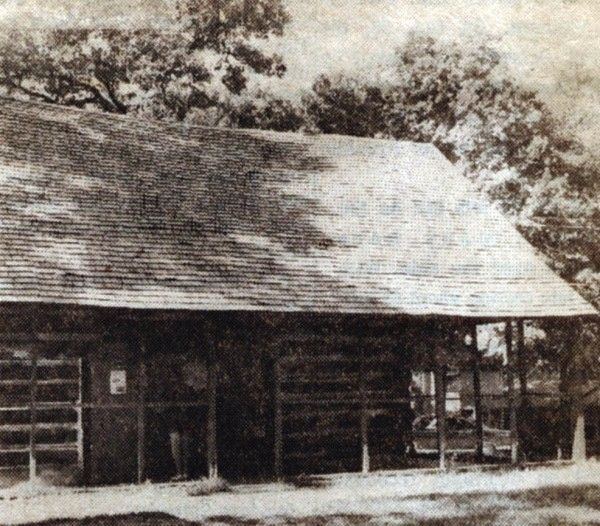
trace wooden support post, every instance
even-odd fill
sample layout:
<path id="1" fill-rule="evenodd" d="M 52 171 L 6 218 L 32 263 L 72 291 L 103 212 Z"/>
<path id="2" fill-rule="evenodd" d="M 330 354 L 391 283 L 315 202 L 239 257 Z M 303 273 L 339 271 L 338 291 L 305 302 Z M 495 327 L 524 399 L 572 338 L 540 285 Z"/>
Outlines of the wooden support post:
<path id="1" fill-rule="evenodd" d="M 77 462 L 78 468 L 83 474 L 84 464 L 84 452 L 83 429 L 83 409 L 82 405 L 84 401 L 83 396 L 83 358 L 79 358 L 78 363 L 79 382 L 78 386 L 79 390 L 78 394 L 77 417 Z"/>
<path id="2" fill-rule="evenodd" d="M 517 406 L 515 398 L 514 385 L 514 361 L 512 320 L 505 321 L 505 339 L 507 362 L 506 372 L 507 388 L 507 394 L 509 414 L 510 441 L 511 443 L 511 463 L 516 464 L 518 460 L 519 451 L 517 422 Z"/>
<path id="3" fill-rule="evenodd" d="M 476 439 L 476 462 L 482 463 L 484 453 L 483 449 L 484 443 L 483 420 L 481 385 L 481 354 L 478 347 L 477 338 L 477 324 L 472 324 L 471 335 L 472 343 L 471 347 L 473 370 L 473 391 L 475 415 Z"/>
<path id="4" fill-rule="evenodd" d="M 283 422 L 281 380 L 281 366 L 279 353 L 274 356 L 273 367 L 273 386 L 274 390 L 273 394 L 274 398 L 274 426 L 273 430 L 274 434 L 274 473 L 277 480 L 281 480 L 282 474 L 283 428 L 282 430 Z"/>
<path id="5" fill-rule="evenodd" d="M 523 420 L 526 415 L 526 410 L 528 403 L 527 367 L 525 352 L 524 335 L 524 321 L 520 319 L 516 321 L 517 327 L 517 339 L 516 360 L 517 372 L 519 383 L 519 402 L 517 412 L 517 432 L 519 448 L 519 455 L 524 461 L 525 455 L 523 444 Z"/>
<path id="6" fill-rule="evenodd" d="M 437 364 L 435 370 L 435 398 L 436 402 L 435 406 L 436 410 L 437 432 L 437 436 L 439 460 L 439 467 L 442 471 L 446 469 L 446 450 L 447 446 L 446 431 L 446 370 L 445 365 Z"/>
<path id="7" fill-rule="evenodd" d="M 216 353 L 214 346 L 214 338 L 205 338 L 208 342 L 207 357 L 207 375 L 208 407 L 207 422 L 206 445 L 207 454 L 208 474 L 209 479 L 218 479 L 217 444 L 217 387 L 218 379 Z"/>
<path id="8" fill-rule="evenodd" d="M 369 424 L 368 401 L 366 379 L 366 364 L 364 346 L 362 346 L 360 353 L 359 387 L 360 401 L 360 425 L 361 447 L 361 472 L 367 474 L 370 470 L 370 462 L 368 438 Z"/>
<path id="9" fill-rule="evenodd" d="M 581 403 L 576 401 L 575 421 L 575 425 L 573 438 L 572 455 L 572 461 L 576 463 L 585 462 L 587 458 L 585 430 L 585 420 L 584 411 Z"/>
<path id="10" fill-rule="evenodd" d="M 528 392 L 527 379 L 527 367 L 525 354 L 524 337 L 524 321 L 521 319 L 517 321 L 517 364 L 521 402 L 521 405 L 526 404 Z"/>
<path id="11" fill-rule="evenodd" d="M 138 378 L 138 397 L 136 410 L 137 414 L 137 482 L 142 483 L 146 480 L 145 453 L 146 411 L 145 412 L 146 390 L 147 381 L 146 376 L 146 348 L 143 335 L 140 340 L 139 351 Z"/>
<path id="12" fill-rule="evenodd" d="M 29 449 L 29 479 L 32 483 L 37 477 L 37 462 L 36 443 L 37 409 L 37 385 L 38 363 L 38 349 L 34 346 L 31 353 L 31 365 L 30 388 L 30 426 Z"/>

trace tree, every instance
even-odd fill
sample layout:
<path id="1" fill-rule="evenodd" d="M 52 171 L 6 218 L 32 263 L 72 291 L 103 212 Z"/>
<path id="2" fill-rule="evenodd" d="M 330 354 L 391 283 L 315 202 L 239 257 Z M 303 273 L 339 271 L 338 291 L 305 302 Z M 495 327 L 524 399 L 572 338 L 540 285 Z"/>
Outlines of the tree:
<path id="1" fill-rule="evenodd" d="M 305 117 L 301 109 L 290 101 L 262 91 L 249 93 L 242 101 L 238 101 L 227 110 L 228 118 L 226 124 L 231 127 L 252 128 L 280 131 L 299 131 L 305 127 Z"/>
<path id="2" fill-rule="evenodd" d="M 80 29 L 54 30 L 31 36 L 12 32 L 0 46 L 0 87 L 10 95 L 77 107 L 93 107 L 106 112 L 143 114 L 166 119 L 191 119 L 216 123 L 223 117 L 221 109 L 246 90 L 253 75 L 282 76 L 286 70 L 280 56 L 263 52 L 256 42 L 281 34 L 289 18 L 280 0 L 179 0 L 176 5 L 176 19 L 172 28 L 161 30 Z"/>
<path id="3" fill-rule="evenodd" d="M 306 112 L 310 119 L 309 123 L 317 132 L 372 137 L 385 131 L 385 119 L 386 105 L 383 93 L 380 87 L 362 83 L 354 79 L 340 75 L 334 78 L 323 76 L 319 77 L 313 85 L 312 92 L 303 98 L 303 104 Z"/>

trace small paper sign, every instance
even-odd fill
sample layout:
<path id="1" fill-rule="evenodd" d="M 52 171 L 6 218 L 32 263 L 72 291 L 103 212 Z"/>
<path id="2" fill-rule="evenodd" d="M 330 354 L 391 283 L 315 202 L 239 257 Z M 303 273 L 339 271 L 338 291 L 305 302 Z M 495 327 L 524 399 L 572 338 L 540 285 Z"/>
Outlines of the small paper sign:
<path id="1" fill-rule="evenodd" d="M 125 394 L 127 386 L 126 374 L 126 370 L 111 370 L 110 375 L 110 395 L 118 395 Z"/>

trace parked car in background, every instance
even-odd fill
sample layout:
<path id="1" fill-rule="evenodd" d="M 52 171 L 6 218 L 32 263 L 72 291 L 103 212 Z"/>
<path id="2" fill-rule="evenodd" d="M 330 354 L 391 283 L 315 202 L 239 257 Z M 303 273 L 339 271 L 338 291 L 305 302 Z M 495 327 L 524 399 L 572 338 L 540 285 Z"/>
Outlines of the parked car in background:
<path id="1" fill-rule="evenodd" d="M 467 454 L 476 452 L 477 442 L 476 426 L 474 419 L 456 415 L 448 415 L 446 421 L 446 430 L 447 452 L 457 454 Z M 413 422 L 413 445 L 415 454 L 437 454 L 438 450 L 437 419 L 433 416 L 420 416 Z M 510 431 L 501 429 L 491 428 L 484 425 L 483 430 L 484 437 L 483 454 L 488 457 L 505 457 L 509 455 L 511 446 L 510 437 Z"/>

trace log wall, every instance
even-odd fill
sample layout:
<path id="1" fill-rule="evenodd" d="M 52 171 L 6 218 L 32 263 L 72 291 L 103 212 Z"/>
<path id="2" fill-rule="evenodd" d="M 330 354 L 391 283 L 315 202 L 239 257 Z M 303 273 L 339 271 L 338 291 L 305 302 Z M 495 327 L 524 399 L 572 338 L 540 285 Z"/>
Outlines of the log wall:
<path id="1" fill-rule="evenodd" d="M 388 469 L 402 467 L 405 449 L 404 437 L 410 379 L 407 353 L 388 337 L 378 338 L 357 336 L 337 337 L 323 336 L 289 338 L 282 341 L 278 366 L 281 415 L 280 445 L 276 445 L 276 455 L 281 457 L 281 469 L 284 475 Z"/>

